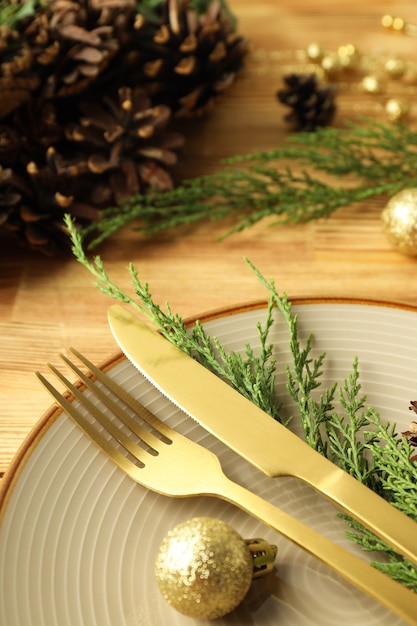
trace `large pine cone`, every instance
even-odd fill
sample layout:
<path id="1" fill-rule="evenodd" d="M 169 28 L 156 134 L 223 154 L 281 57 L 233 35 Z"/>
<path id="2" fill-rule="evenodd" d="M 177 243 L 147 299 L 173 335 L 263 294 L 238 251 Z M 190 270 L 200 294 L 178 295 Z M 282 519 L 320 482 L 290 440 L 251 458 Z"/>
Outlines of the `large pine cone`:
<path id="1" fill-rule="evenodd" d="M 87 100 L 74 105 L 73 117 L 60 117 L 54 104 L 43 101 L 20 108 L 13 117 L 14 128 L 0 126 L 0 163 L 4 164 L 0 172 L 0 225 L 12 230 L 20 241 L 47 254 L 53 254 L 69 240 L 64 234 L 63 217 L 66 212 L 73 215 L 79 224 L 88 223 L 98 218 L 100 209 L 118 204 L 124 197 L 146 192 L 150 187 L 164 190 L 173 186 L 170 170 L 177 158 L 175 150 L 182 144 L 182 137 L 166 130 L 171 111 L 162 105 L 152 106 L 148 96 L 138 88 L 133 90 L 125 86 L 96 104 Z"/>
<path id="2" fill-rule="evenodd" d="M 336 111 L 334 86 L 330 85 L 323 87 L 319 84 L 316 74 L 291 74 L 283 78 L 286 88 L 278 91 L 277 96 L 278 100 L 292 109 L 283 119 L 293 123 L 295 131 L 314 131 L 317 127 L 326 126 L 331 123 Z"/>
<path id="3" fill-rule="evenodd" d="M 13 230 L 20 241 L 48 254 L 68 243 L 63 224 L 63 213 L 72 214 L 80 225 L 98 218 L 101 209 L 112 206 L 137 193 L 145 193 L 151 189 L 165 190 L 173 186 L 171 171 L 183 138 L 168 131 L 167 126 L 173 110 L 179 115 L 192 115 L 204 113 L 231 83 L 242 66 L 248 44 L 236 34 L 223 0 L 205 0 L 193 3 L 199 11 L 192 9 L 190 0 L 162 0 L 152 3 L 130 0 L 10 0 L 8 17 L 0 28 L 0 226 Z"/>
<path id="4" fill-rule="evenodd" d="M 242 69 L 244 58 L 248 49 L 248 43 L 236 33 L 233 23 L 224 12 L 218 0 L 211 0 L 205 13 L 200 15 L 189 6 L 190 2 L 186 0 L 168 0 L 160 5 L 160 23 L 151 38 L 143 39 L 138 47 L 139 62 L 134 61 L 134 80 L 142 84 L 156 100 L 169 106 L 177 116 L 189 116 L 200 115 L 212 108 L 217 99 L 234 81 L 238 72 Z"/>

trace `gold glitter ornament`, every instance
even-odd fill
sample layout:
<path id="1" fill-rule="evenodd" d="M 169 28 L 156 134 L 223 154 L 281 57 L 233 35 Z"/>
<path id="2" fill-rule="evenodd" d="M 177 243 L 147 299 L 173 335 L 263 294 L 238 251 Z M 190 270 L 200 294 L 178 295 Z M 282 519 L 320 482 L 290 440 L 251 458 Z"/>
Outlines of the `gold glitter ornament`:
<path id="1" fill-rule="evenodd" d="M 178 525 L 166 535 L 160 546 L 155 563 L 155 575 L 158 586 L 165 599 L 176 609 L 183 614 L 198 619 L 215 619 L 229 613 L 239 605 L 247 594 L 253 579 L 272 571 L 277 549 L 261 539 L 244 540 L 232 527 L 220 520 L 206 517 L 198 517 Z"/>
<path id="2" fill-rule="evenodd" d="M 417 188 L 413 188 L 404 190 L 394 195 L 387 204 L 382 213 L 382 222 L 385 233 L 388 239 L 395 249 L 404 254 L 410 256 L 417 256 Z"/>

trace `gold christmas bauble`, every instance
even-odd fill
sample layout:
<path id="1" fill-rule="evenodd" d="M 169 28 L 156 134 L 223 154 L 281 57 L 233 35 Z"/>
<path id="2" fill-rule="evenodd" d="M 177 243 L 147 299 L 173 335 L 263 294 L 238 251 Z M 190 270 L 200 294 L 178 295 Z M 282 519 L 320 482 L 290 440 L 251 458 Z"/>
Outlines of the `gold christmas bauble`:
<path id="1" fill-rule="evenodd" d="M 235 609 L 243 600 L 249 589 L 253 578 L 272 570 L 276 552 L 276 546 L 271 546 L 262 540 L 244 540 L 232 527 L 220 520 L 206 517 L 198 517 L 178 525 L 166 535 L 160 546 L 155 563 L 155 575 L 158 586 L 165 599 L 176 609 L 183 614 L 198 619 L 215 619 L 223 616 Z"/>
<path id="2" fill-rule="evenodd" d="M 385 233 L 388 239 L 395 249 L 404 254 L 411 256 L 417 256 L 417 188 L 403 190 L 396 194 L 390 199 L 382 213 L 382 222 Z"/>

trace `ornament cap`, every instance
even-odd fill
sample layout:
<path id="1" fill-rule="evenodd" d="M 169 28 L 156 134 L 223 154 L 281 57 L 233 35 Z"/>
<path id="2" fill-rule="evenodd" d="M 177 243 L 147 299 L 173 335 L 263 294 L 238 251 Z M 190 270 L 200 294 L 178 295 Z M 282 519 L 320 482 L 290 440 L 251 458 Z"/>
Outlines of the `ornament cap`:
<path id="1" fill-rule="evenodd" d="M 269 543 L 265 540 L 261 538 L 256 538 L 252 539 L 246 539 L 245 542 L 248 546 L 253 559 L 253 573 L 252 578 L 254 579 L 262 577 L 270 573 L 273 569 L 278 550 L 277 546 Z"/>

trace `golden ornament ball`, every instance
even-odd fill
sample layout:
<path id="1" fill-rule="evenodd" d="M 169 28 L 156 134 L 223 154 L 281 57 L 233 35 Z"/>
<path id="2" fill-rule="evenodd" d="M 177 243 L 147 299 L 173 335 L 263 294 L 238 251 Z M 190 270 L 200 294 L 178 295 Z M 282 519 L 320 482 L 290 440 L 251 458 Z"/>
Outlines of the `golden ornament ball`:
<path id="1" fill-rule="evenodd" d="M 384 231 L 388 239 L 395 249 L 404 254 L 410 256 L 417 256 L 417 188 L 403 190 L 394 195 L 387 204 L 382 213 L 382 222 Z"/>
<path id="2" fill-rule="evenodd" d="M 229 613 L 241 603 L 251 586 L 252 579 L 272 571 L 277 549 L 261 539 L 245 540 L 229 525 L 220 520 L 206 517 L 199 517 L 180 524 L 168 533 L 160 545 L 155 564 L 155 576 L 160 591 L 169 604 L 184 615 L 199 619 L 216 619 Z"/>

